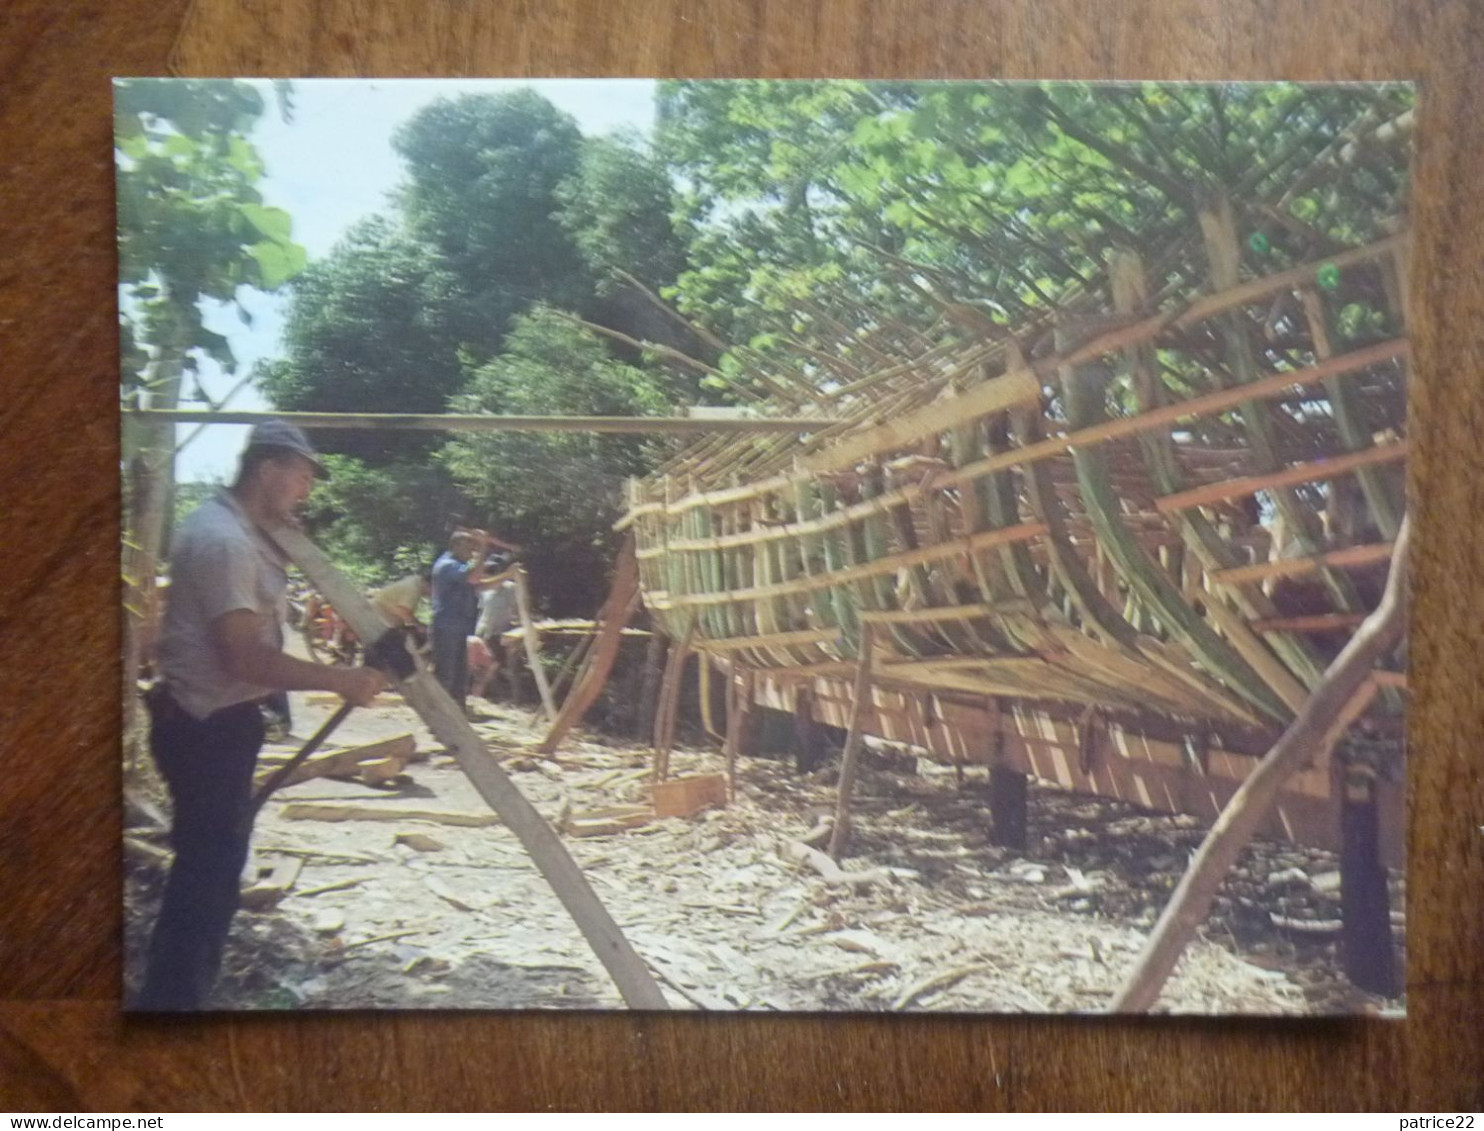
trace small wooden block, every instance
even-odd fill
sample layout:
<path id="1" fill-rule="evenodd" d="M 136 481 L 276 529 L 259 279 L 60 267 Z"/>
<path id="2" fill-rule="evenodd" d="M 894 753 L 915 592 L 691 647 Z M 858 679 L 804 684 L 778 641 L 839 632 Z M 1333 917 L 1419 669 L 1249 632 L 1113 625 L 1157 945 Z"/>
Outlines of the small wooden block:
<path id="1" fill-rule="evenodd" d="M 655 816 L 647 806 L 617 806 L 569 814 L 561 823 L 563 832 L 575 837 L 606 835 L 621 832 L 648 823 Z"/>
<path id="2" fill-rule="evenodd" d="M 726 778 L 725 774 L 710 774 L 677 778 L 655 785 L 653 791 L 654 813 L 656 817 L 688 817 L 704 809 L 715 807 L 725 807 L 727 794 Z"/>
<path id="3" fill-rule="evenodd" d="M 302 857 L 284 857 L 275 861 L 270 874 L 242 891 L 239 905 L 248 910 L 266 910 L 276 905 L 294 885 L 304 865 Z"/>
<path id="4" fill-rule="evenodd" d="M 369 784 L 384 784 L 400 775 L 404 767 L 404 763 L 401 759 L 393 758 L 372 759 L 359 764 L 358 773 L 362 780 Z"/>

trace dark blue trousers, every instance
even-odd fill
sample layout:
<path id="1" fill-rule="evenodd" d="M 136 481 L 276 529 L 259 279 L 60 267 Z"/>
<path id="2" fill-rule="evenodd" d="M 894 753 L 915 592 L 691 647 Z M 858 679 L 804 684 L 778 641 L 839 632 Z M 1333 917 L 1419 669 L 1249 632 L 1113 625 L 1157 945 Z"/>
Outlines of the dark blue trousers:
<path id="1" fill-rule="evenodd" d="M 435 677 L 460 707 L 465 704 L 468 686 L 468 632 L 460 627 L 450 628 L 435 621 L 432 626 L 431 637 L 431 647 Z"/>
<path id="2" fill-rule="evenodd" d="M 149 948 L 145 984 L 133 1007 L 143 1010 L 189 1010 L 203 1007 L 216 980 L 231 922 L 239 905 L 241 875 L 248 856 L 251 831 L 250 811 L 254 771 L 265 733 L 259 703 L 249 702 L 223 709 L 202 720 L 194 719 L 160 688 L 150 695 L 152 755 L 170 791 L 173 809 L 171 840 L 175 855 Z"/>

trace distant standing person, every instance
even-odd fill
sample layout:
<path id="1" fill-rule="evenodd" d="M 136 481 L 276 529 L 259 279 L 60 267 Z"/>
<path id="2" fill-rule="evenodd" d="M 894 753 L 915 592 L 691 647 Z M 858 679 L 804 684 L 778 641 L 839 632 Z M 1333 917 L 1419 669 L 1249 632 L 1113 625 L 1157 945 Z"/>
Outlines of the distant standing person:
<path id="1" fill-rule="evenodd" d="M 480 598 L 480 613 L 470 645 L 470 694 L 486 698 L 490 697 L 489 689 L 502 667 L 502 651 L 501 638 L 516 622 L 518 614 L 517 584 L 512 578 L 519 566 L 511 566 L 490 580 Z"/>
<path id="2" fill-rule="evenodd" d="M 323 689 L 365 706 L 385 684 L 382 674 L 372 669 L 331 667 L 288 657 L 282 650 L 287 578 L 284 558 L 263 529 L 293 522 L 293 512 L 308 497 L 315 478 L 327 475 L 302 431 L 280 420 L 267 420 L 252 429 L 235 483 L 201 505 L 181 525 L 175 537 L 157 662 L 161 678 L 149 694 L 151 752 L 171 794 L 174 859 L 150 943 L 145 983 L 134 1005 L 145 1010 L 185 1010 L 203 1007 L 216 979 L 230 925 L 239 904 L 240 879 L 249 851 L 254 771 L 264 737 L 263 702 L 277 691 Z"/>
<path id="3" fill-rule="evenodd" d="M 432 571 L 432 607 L 431 630 L 434 672 L 441 685 L 462 708 L 465 702 L 468 682 L 468 638 L 474 634 L 479 614 L 478 590 L 487 582 L 486 572 L 493 563 L 496 547 L 518 553 L 519 548 L 483 532 L 459 530 L 452 535 L 448 549 L 434 564 Z"/>
<path id="4" fill-rule="evenodd" d="M 416 624 L 416 611 L 422 600 L 428 597 L 431 591 L 431 569 L 419 574 L 411 575 L 389 584 L 374 593 L 371 598 L 372 605 L 392 627 Z"/>

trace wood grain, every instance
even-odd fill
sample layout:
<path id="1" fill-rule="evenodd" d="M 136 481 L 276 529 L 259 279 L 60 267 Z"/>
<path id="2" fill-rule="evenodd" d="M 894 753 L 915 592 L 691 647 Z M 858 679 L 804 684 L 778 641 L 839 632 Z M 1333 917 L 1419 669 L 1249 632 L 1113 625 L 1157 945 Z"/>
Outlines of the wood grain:
<path id="1" fill-rule="evenodd" d="M 1076 3 L 969 0 L 510 0 L 503 2 L 368 0 L 94 0 L 69 4 L 10 0 L 0 36 L 0 131 L 6 144 L 0 183 L 0 344 L 6 396 L 0 408 L 0 574 L 6 599 L 0 610 L 0 747 L 5 763 L 0 859 L 0 1095 L 6 1108 L 65 1110 L 560 1108 L 1166 1108 L 1477 1109 L 1484 1105 L 1484 1052 L 1474 1034 L 1484 1011 L 1484 774 L 1484 696 L 1479 693 L 1484 601 L 1484 463 L 1478 457 L 1484 414 L 1484 274 L 1484 68 L 1484 5 L 1383 0 Z M 190 74 L 575 75 L 1414 79 L 1424 82 L 1415 198 L 1413 483 L 1417 526 L 1410 829 L 1408 1020 L 1289 1022 L 1031 1018 L 402 1015 L 220 1017 L 164 1024 L 119 1016 L 119 908 L 116 348 L 109 75 L 171 71 Z"/>

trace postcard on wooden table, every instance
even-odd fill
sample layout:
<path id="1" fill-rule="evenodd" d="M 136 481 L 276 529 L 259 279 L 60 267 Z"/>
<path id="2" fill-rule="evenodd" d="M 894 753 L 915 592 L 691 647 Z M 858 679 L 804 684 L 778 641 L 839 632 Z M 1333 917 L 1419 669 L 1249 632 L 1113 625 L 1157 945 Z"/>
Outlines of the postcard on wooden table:
<path id="1" fill-rule="evenodd" d="M 1400 1015 L 1402 995 L 1409 188 L 1415 90 L 1404 84 L 1346 86 L 813 81 L 116 80 L 124 508 L 126 1008 L 143 1011 L 410 1008 Z"/>

